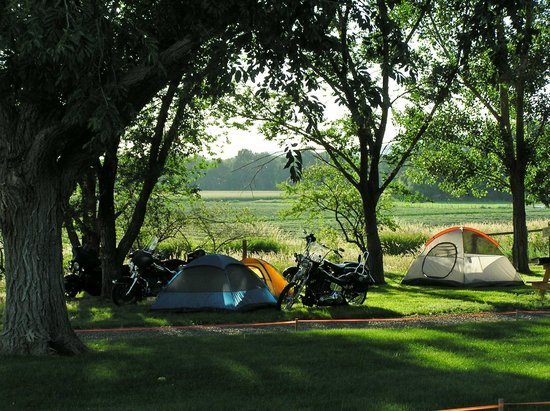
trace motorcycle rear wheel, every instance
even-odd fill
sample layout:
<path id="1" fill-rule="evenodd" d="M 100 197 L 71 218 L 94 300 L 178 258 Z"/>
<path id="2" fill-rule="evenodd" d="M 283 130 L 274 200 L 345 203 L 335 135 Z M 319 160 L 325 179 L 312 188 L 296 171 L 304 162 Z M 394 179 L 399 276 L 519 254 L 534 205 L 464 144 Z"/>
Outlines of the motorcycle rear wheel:
<path id="1" fill-rule="evenodd" d="M 357 306 L 361 305 L 365 302 L 367 295 L 367 291 L 357 291 L 353 289 L 345 289 L 344 287 L 343 292 L 344 298 L 345 298 L 349 305 Z"/>
<path id="2" fill-rule="evenodd" d="M 277 306 L 278 310 L 284 309 L 287 310 L 291 308 L 294 304 L 298 298 L 299 290 L 296 289 L 296 284 L 291 282 L 292 283 L 287 284 L 281 292 L 277 301 Z"/>
<path id="3" fill-rule="evenodd" d="M 113 301 L 117 306 L 121 306 L 133 304 L 137 303 L 138 299 L 137 288 L 137 284 L 129 295 L 128 292 L 129 288 L 130 290 L 131 282 L 119 282 L 114 285 L 112 291 L 112 297 Z"/>

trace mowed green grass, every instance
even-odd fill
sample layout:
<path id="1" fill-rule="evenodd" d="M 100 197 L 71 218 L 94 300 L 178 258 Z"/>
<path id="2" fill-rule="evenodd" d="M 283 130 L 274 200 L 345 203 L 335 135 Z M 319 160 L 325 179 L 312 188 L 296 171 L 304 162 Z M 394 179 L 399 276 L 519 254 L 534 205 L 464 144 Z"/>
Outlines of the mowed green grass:
<path id="1" fill-rule="evenodd" d="M 373 287 L 369 290 L 365 303 L 361 306 L 325 307 L 305 307 L 299 303 L 288 311 L 281 311 L 271 308 L 242 313 L 220 312 L 195 312 L 183 313 L 150 311 L 149 309 L 154 299 L 149 299 L 137 305 L 118 307 L 111 302 L 95 298 L 81 298 L 68 302 L 68 309 L 72 326 L 79 329 L 116 328 L 120 327 L 244 323 L 283 321 L 298 319 L 372 318 L 405 317 L 419 315 L 439 315 L 527 310 L 544 310 L 550 308 L 550 295 L 546 295 L 543 300 L 529 285 L 512 287 L 494 287 L 475 289 L 461 289 L 445 287 L 427 287 L 407 286 L 400 283 L 403 274 L 388 272 L 386 276 L 387 284 Z M 537 272 L 530 276 L 523 276 L 525 280 L 540 280 L 543 272 L 537 267 Z"/>
<path id="2" fill-rule="evenodd" d="M 221 335 L 186 337 L 169 336 L 120 340 L 100 340 L 89 342 L 91 352 L 82 356 L 63 358 L 3 358 L 0 364 L 0 402 L 2 410 L 105 410 L 216 410 L 220 409 L 259 410 L 310 410 L 333 409 L 360 410 L 426 410 L 492 404 L 502 397 L 508 402 L 525 402 L 550 400 L 550 364 L 548 358 L 550 318 L 532 321 L 517 321 L 474 323 L 427 328 L 342 330 L 272 333 L 252 335 Z"/>

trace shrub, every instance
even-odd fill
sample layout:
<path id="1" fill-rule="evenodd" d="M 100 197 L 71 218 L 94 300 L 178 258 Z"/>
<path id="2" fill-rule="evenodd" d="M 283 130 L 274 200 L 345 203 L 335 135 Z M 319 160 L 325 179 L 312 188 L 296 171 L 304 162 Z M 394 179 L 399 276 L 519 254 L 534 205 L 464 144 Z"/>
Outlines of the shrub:
<path id="1" fill-rule="evenodd" d="M 286 251 L 287 246 L 279 241 L 275 239 L 267 238 L 253 238 L 247 240 L 247 249 L 249 253 L 277 253 Z M 242 251 L 243 244 L 242 240 L 237 240 L 229 243 L 223 248 L 229 252 Z"/>
<path id="2" fill-rule="evenodd" d="M 529 255 L 531 258 L 535 257 L 539 257 L 548 255 L 550 251 L 550 239 L 544 238 L 540 232 L 535 233 L 529 233 Z"/>
<path id="3" fill-rule="evenodd" d="M 184 258 L 186 253 L 194 249 L 193 245 L 186 239 L 169 239 L 163 241 L 159 243 L 157 251 L 165 258 Z"/>
<path id="4" fill-rule="evenodd" d="M 264 252 L 270 252 L 277 253 L 281 252 L 284 247 L 285 246 L 275 239 L 251 239 L 248 243 L 248 251 L 253 253 Z"/>
<path id="5" fill-rule="evenodd" d="M 427 241 L 428 237 L 423 234 L 398 232 L 390 232 L 386 233 L 382 233 L 381 238 L 382 248 L 385 254 L 394 255 L 415 254 L 422 245 Z"/>

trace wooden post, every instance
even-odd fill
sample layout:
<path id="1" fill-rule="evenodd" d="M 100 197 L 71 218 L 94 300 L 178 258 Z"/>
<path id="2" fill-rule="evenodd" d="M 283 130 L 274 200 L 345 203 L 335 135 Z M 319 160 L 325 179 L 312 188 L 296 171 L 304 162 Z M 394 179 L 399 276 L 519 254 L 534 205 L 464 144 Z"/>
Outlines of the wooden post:
<path id="1" fill-rule="evenodd" d="M 504 399 L 500 398 L 498 400 L 498 411 L 504 411 L 505 407 L 504 409 L 505 402 L 504 404 Z"/>
<path id="2" fill-rule="evenodd" d="M 550 258 L 550 223 L 549 221 L 548 226 L 549 227 L 543 228 L 542 233 L 543 238 L 546 237 L 548 238 L 548 254 L 547 254 Z"/>
<path id="3" fill-rule="evenodd" d="M 243 239 L 242 246 L 242 258 L 243 260 L 247 258 L 247 240 L 245 239 Z"/>

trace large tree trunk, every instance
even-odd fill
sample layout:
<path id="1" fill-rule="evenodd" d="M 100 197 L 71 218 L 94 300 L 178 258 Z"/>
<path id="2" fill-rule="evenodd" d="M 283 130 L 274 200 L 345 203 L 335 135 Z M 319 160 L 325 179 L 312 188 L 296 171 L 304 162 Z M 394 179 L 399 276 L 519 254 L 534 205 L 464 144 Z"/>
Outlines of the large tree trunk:
<path id="1" fill-rule="evenodd" d="M 103 163 L 98 172 L 99 180 L 99 198 L 98 223 L 101 242 L 102 278 L 102 290 L 101 295 L 106 298 L 110 298 L 112 287 L 112 281 L 118 277 L 120 272 L 124 256 L 120 260 L 117 250 L 116 221 L 114 194 L 118 162 L 117 154 L 118 144 L 118 140 L 116 144 L 112 144 L 106 151 Z"/>
<path id="2" fill-rule="evenodd" d="M 511 179 L 511 187 L 513 207 L 513 261 L 517 270 L 522 273 L 529 273 L 528 242 L 528 233 L 526 220 L 525 201 L 525 184 L 523 176 L 512 174 Z"/>
<path id="3" fill-rule="evenodd" d="M 0 353 L 12 355 L 41 355 L 53 353 L 72 354 L 83 352 L 86 348 L 77 337 L 71 327 L 66 309 L 63 286 L 62 241 L 61 236 L 64 198 L 58 182 L 62 179 L 38 173 L 38 177 L 19 176 L 9 179 L 0 198 L 2 206 L 1 227 L 5 243 L 6 259 L 6 298 L 3 331 L 0 340 Z"/>
<path id="4" fill-rule="evenodd" d="M 362 195 L 363 207 L 365 218 L 367 242 L 367 249 L 369 253 L 369 267 L 372 275 L 377 284 L 384 284 L 385 280 L 383 258 L 383 252 L 379 234 L 376 210 L 377 203 L 373 196 L 367 195 Z"/>

